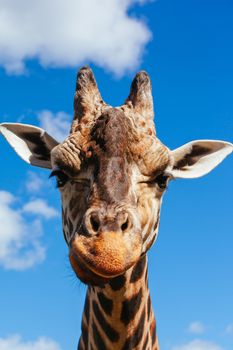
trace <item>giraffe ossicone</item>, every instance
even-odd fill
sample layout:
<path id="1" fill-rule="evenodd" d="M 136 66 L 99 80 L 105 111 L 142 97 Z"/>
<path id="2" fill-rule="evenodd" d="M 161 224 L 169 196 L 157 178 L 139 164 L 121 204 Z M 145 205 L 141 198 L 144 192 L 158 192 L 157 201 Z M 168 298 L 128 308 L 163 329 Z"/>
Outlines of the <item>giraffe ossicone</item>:
<path id="1" fill-rule="evenodd" d="M 74 104 L 74 117 L 69 136 L 60 144 L 42 129 L 31 125 L 4 123 L 0 125 L 0 131 L 22 159 L 33 165 L 52 170 L 51 176 L 56 176 L 59 189 L 61 193 L 63 228 L 64 234 L 69 250 L 70 263 L 75 273 L 88 287 L 82 322 L 82 332 L 78 346 L 78 350 L 143 350 L 159 350 L 154 315 L 151 304 L 147 280 L 147 264 L 146 253 L 157 237 L 159 225 L 161 200 L 170 180 L 177 178 L 195 178 L 205 175 L 218 165 L 223 159 L 233 151 L 233 144 L 224 141 L 206 140 L 193 141 L 175 150 L 171 150 L 160 142 L 156 135 L 154 120 L 153 103 L 150 78 L 144 71 L 138 73 L 132 83 L 130 93 L 125 103 L 119 107 L 111 107 L 102 100 L 93 74 L 90 68 L 84 67 L 78 72 Z"/>

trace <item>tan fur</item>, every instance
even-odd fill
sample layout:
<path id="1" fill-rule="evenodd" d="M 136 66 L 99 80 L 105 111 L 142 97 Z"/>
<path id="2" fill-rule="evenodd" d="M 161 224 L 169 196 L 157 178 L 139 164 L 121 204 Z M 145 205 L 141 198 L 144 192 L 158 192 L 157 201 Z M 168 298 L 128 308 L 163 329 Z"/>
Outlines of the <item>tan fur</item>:
<path id="1" fill-rule="evenodd" d="M 77 256 L 90 270 L 105 278 L 112 277 L 119 275 L 136 263 L 140 256 L 142 251 L 141 246 L 141 239 L 139 235 L 135 234 L 133 239 L 130 241 L 119 232 L 104 232 L 98 237 L 91 238 L 83 236 L 76 236 L 72 246 L 72 250 Z"/>

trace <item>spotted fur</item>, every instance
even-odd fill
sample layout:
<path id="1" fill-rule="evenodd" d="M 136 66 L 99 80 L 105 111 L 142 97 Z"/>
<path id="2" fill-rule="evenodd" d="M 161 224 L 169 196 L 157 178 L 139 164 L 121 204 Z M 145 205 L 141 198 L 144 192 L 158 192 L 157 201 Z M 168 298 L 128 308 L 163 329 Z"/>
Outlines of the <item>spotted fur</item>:
<path id="1" fill-rule="evenodd" d="M 87 299 L 86 299 L 82 322 L 85 326 L 83 327 L 84 331 L 81 337 L 80 344 L 85 344 L 79 349 L 91 349 L 95 350 L 103 349 L 119 350 L 144 349 L 159 349 L 157 340 L 154 313 L 153 313 L 147 281 L 147 258 L 145 256 L 140 259 L 140 278 L 135 279 L 135 267 L 130 268 L 124 275 L 124 279 L 115 278 L 115 283 L 111 282 L 102 286 L 88 287 Z M 109 308 L 106 308 L 106 304 L 103 305 L 99 298 L 100 294 L 105 300 L 111 301 Z M 86 328 L 89 324 L 88 332 L 86 332 Z"/>
<path id="2" fill-rule="evenodd" d="M 52 167 L 66 174 L 68 181 L 60 188 L 63 208 L 63 227 L 64 235 L 70 249 L 70 262 L 76 274 L 81 280 L 89 285 L 85 305 L 82 322 L 82 335 L 77 349 L 90 350 L 109 350 L 158 349 L 154 317 L 149 294 L 147 276 L 147 266 L 145 254 L 157 236 L 160 213 L 160 208 L 163 191 L 156 182 L 156 178 L 165 172 L 171 162 L 168 149 L 156 137 L 153 119 L 153 105 L 150 79 L 145 72 L 138 73 L 132 84 L 130 95 L 123 106 L 114 108 L 105 104 L 100 95 L 93 74 L 89 68 L 84 67 L 78 74 L 74 104 L 75 112 L 70 135 L 64 142 L 53 149 L 51 155 Z"/>

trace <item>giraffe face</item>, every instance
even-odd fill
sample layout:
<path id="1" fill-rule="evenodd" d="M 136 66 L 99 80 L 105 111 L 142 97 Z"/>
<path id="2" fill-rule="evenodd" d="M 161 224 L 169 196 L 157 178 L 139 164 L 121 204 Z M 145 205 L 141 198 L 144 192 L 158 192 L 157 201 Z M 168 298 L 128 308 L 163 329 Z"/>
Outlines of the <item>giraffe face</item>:
<path id="1" fill-rule="evenodd" d="M 83 139 L 82 134 L 77 131 L 70 135 L 66 141 L 53 149 L 51 156 L 53 167 L 53 173 L 57 176 L 59 188 L 61 192 L 63 212 L 63 231 L 70 250 L 70 262 L 77 276 L 83 281 L 89 284 L 97 284 L 101 282 L 105 282 L 114 277 L 122 274 L 139 260 L 142 255 L 148 250 L 157 236 L 161 199 L 170 176 L 165 172 L 170 163 L 169 151 L 155 139 L 154 127 L 151 123 L 149 131 L 147 125 L 135 125 L 135 117 L 130 108 L 114 108 L 106 107 L 89 127 L 88 135 Z M 157 155 L 152 161 L 151 156 Z"/>
<path id="2" fill-rule="evenodd" d="M 52 175 L 55 175 L 61 192 L 63 213 L 63 231 L 70 251 L 69 255 L 71 264 L 78 277 L 87 284 L 97 284 L 108 281 L 114 277 L 122 274 L 139 260 L 142 255 L 146 253 L 157 236 L 162 195 L 170 178 L 195 178 L 205 175 L 213 169 L 227 156 L 233 151 L 233 145 L 229 142 L 209 140 L 198 140 L 190 142 L 175 150 L 171 151 L 160 142 L 156 136 L 153 120 L 153 105 L 150 79 L 146 72 L 139 72 L 132 83 L 130 94 L 123 106 L 113 108 L 103 102 L 99 92 L 92 71 L 87 67 L 83 67 L 78 74 L 74 104 L 74 118 L 69 136 L 61 145 L 42 129 L 34 126 L 15 123 L 5 123 L 0 125 L 0 131 L 20 156 L 27 162 L 33 165 L 52 169 Z"/>

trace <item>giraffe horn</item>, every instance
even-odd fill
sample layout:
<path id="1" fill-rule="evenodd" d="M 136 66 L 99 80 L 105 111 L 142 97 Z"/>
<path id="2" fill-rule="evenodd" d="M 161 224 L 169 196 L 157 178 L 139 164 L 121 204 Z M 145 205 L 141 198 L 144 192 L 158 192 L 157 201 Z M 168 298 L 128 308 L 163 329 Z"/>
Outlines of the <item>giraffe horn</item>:
<path id="1" fill-rule="evenodd" d="M 137 113 L 145 117 L 145 119 L 153 119 L 154 115 L 153 106 L 152 89 L 151 82 L 149 75 L 145 71 L 141 71 L 136 74 L 136 75 L 131 85 L 130 93 L 129 96 L 126 101 L 126 104 L 131 105 L 132 105 L 136 113 Z"/>
<path id="2" fill-rule="evenodd" d="M 74 99 L 74 115 L 73 124 L 71 130 L 72 133 L 79 122 L 81 123 L 83 118 L 86 117 L 90 120 L 96 115 L 96 111 L 105 105 L 98 89 L 97 84 L 95 80 L 94 75 L 90 67 L 85 66 L 80 69 L 77 75 L 76 88 Z"/>

